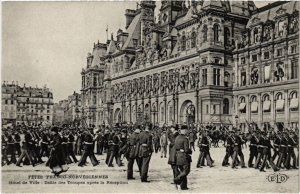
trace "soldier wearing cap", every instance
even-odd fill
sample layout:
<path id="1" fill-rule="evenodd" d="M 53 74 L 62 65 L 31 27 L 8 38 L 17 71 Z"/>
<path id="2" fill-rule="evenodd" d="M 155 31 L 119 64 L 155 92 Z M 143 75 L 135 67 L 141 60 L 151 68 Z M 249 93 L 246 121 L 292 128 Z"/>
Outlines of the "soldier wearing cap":
<path id="1" fill-rule="evenodd" d="M 210 145 L 208 144 L 210 144 L 209 140 L 207 136 L 207 130 L 203 132 L 202 135 L 200 147 L 200 154 L 199 158 L 200 158 L 199 162 L 197 163 L 197 167 L 202 166 L 200 165 L 204 164 L 204 160 L 206 159 L 207 161 L 207 165 L 211 167 L 213 167 L 213 161 L 211 159 L 209 151 L 210 147 Z"/>
<path id="2" fill-rule="evenodd" d="M 135 130 L 130 136 L 127 142 L 127 147 L 128 147 L 126 155 L 127 161 L 128 159 L 127 170 L 127 179 L 130 180 L 135 179 L 133 176 L 133 170 L 134 160 L 137 158 L 139 149 L 139 139 L 140 129 L 135 129 Z M 141 170 L 140 168 L 139 170 Z"/>
<path id="3" fill-rule="evenodd" d="M 257 130 L 258 137 L 257 150 L 257 156 L 254 167 L 256 169 L 258 169 L 259 165 L 261 162 L 261 160 L 263 156 L 263 144 L 264 140 L 261 134 L 262 132 L 259 130 Z"/>
<path id="4" fill-rule="evenodd" d="M 262 164 L 260 168 L 261 173 L 262 172 L 266 172 L 264 171 L 264 167 L 266 166 L 266 161 L 269 161 L 269 163 L 273 169 L 274 171 L 275 172 L 279 170 L 273 162 L 273 160 L 271 158 L 271 148 L 273 148 L 272 144 L 271 146 L 271 142 L 269 138 L 269 137 L 266 136 L 266 132 L 262 132 L 262 138 L 261 136 L 262 141 L 260 145 L 262 146 L 263 151 Z"/>
<path id="5" fill-rule="evenodd" d="M 175 179 L 174 177 L 174 182 L 176 185 L 180 185 L 181 190 L 188 190 L 187 183 L 187 176 L 190 172 L 190 163 L 192 162 L 190 154 L 192 154 L 192 152 L 190 148 L 189 147 L 189 141 L 187 137 L 186 136 L 187 130 L 185 129 L 181 129 L 180 131 L 180 135 L 177 136 L 175 140 L 174 147 L 174 148 L 176 151 L 176 171 L 177 173 Z"/>
<path id="6" fill-rule="evenodd" d="M 280 144 L 282 137 L 281 138 L 281 133 L 279 130 L 276 134 L 275 132 L 275 138 L 273 140 L 274 147 L 273 151 L 274 149 L 274 153 L 272 157 L 273 163 L 278 155 L 279 158 L 279 152 Z"/>
<path id="7" fill-rule="evenodd" d="M 279 157 L 277 162 L 277 166 L 278 168 L 282 168 L 282 164 L 285 164 L 285 161 L 287 157 L 287 152 L 288 144 L 287 133 L 285 132 L 283 132 L 283 135 L 281 139 L 279 150 Z"/>
<path id="8" fill-rule="evenodd" d="M 139 152 L 139 156 L 138 154 L 141 172 L 141 182 L 150 182 L 146 179 L 148 178 L 148 173 L 149 165 L 152 153 L 153 153 L 152 136 L 149 131 L 149 130 L 148 126 L 146 126 L 144 131 L 141 132 L 139 136 L 139 145 L 140 143 Z"/>
<path id="9" fill-rule="evenodd" d="M 243 142 L 242 138 L 238 135 L 239 131 L 237 131 L 237 132 L 233 137 L 234 142 L 234 146 L 233 151 L 234 151 L 233 155 L 233 159 L 231 167 L 233 168 L 237 168 L 236 167 L 238 163 L 237 156 L 241 157 L 240 158 L 241 167 L 244 168 L 246 168 L 244 160 L 244 156 L 243 154 L 241 144 L 242 146 Z"/>
<path id="10" fill-rule="evenodd" d="M 95 140 L 91 132 L 92 131 L 87 130 L 84 132 L 83 147 L 83 153 L 81 158 L 78 164 L 78 166 L 83 167 L 83 165 L 85 165 L 87 157 L 89 157 L 93 166 L 97 166 L 99 163 L 94 154 L 94 140 Z"/>
<path id="11" fill-rule="evenodd" d="M 294 149 L 297 145 L 297 143 L 294 139 L 294 136 L 295 134 L 292 130 L 290 133 L 290 137 L 289 135 L 286 135 L 288 141 L 287 144 L 288 144 L 287 147 L 287 158 L 285 162 L 285 165 L 287 169 L 290 169 L 291 165 L 291 158 L 293 159 L 293 163 L 292 168 L 297 169 L 296 163 L 297 161 L 296 156 L 294 150 Z"/>
<path id="12" fill-rule="evenodd" d="M 252 163 L 254 158 L 257 158 L 258 153 L 257 152 L 257 144 L 259 140 L 256 136 L 256 132 L 255 129 L 252 133 L 250 140 L 250 144 L 249 147 L 250 153 L 248 163 L 248 167 L 253 167 L 253 163 Z"/>
<path id="13" fill-rule="evenodd" d="M 232 136 L 234 132 L 233 130 L 230 130 L 228 135 L 226 139 L 226 153 L 222 163 L 222 166 L 228 166 L 229 164 L 229 157 L 233 158 L 233 153 L 234 153 L 233 149 L 234 145 L 234 141 Z"/>

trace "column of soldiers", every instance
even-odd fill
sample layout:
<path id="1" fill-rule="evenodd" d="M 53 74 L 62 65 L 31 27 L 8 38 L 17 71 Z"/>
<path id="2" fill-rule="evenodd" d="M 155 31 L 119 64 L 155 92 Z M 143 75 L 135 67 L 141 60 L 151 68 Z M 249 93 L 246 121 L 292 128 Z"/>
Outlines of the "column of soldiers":
<path id="1" fill-rule="evenodd" d="M 68 169 L 64 166 L 71 163 L 77 163 L 81 167 L 88 165 L 87 159 L 89 156 L 92 166 L 98 166 L 99 162 L 95 154 L 100 155 L 106 153 L 106 158 L 105 162 L 108 167 L 120 166 L 124 165 L 123 159 L 127 158 L 127 180 L 135 179 L 133 175 L 133 167 L 135 162 L 139 170 L 141 182 L 149 182 L 148 177 L 149 164 L 153 153 L 161 152 L 161 158 L 165 158 L 169 153 L 168 163 L 171 167 L 173 174 L 173 184 L 184 190 L 187 189 L 187 176 L 190 171 L 191 157 L 192 151 L 195 151 L 195 143 L 199 148 L 200 152 L 196 165 L 197 169 L 205 166 L 214 167 L 214 161 L 211 155 L 211 147 L 219 147 L 219 141 L 222 141 L 225 148 L 225 155 L 221 166 L 231 166 L 234 170 L 239 166 L 246 169 L 245 158 L 243 152 L 243 148 L 247 146 L 246 142 L 248 142 L 250 152 L 248 162 L 248 167 L 258 169 L 263 172 L 267 168 L 272 167 L 275 172 L 283 168 L 288 169 L 292 168 L 297 169 L 299 162 L 298 130 L 287 130 L 275 132 L 251 128 L 250 132 L 246 134 L 237 129 L 229 130 L 229 127 L 222 126 L 218 127 L 211 124 L 194 126 L 166 126 L 160 127 L 149 124 L 144 126 L 122 125 L 118 125 L 114 127 L 102 126 L 98 129 L 66 126 L 61 128 L 55 127 L 49 128 L 24 126 L 4 131 L 2 135 L 2 165 L 9 165 L 13 163 L 18 166 L 25 165 L 30 165 L 34 166 L 46 162 L 41 159 L 47 157 L 46 165 L 52 169 L 54 174 L 58 175 Z M 79 154 L 81 159 L 76 159 Z M 294 149 L 297 149 L 297 157 Z"/>

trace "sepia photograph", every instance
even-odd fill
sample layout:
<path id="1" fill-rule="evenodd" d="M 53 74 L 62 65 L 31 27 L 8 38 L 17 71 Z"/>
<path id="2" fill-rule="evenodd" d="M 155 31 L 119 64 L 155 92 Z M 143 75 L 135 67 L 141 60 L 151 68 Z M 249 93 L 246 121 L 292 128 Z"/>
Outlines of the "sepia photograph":
<path id="1" fill-rule="evenodd" d="M 205 193 L 299 193 L 299 1 L 203 0 L 127 0 L 121 1 L 2 1 L 1 98 L 1 193 Z"/>

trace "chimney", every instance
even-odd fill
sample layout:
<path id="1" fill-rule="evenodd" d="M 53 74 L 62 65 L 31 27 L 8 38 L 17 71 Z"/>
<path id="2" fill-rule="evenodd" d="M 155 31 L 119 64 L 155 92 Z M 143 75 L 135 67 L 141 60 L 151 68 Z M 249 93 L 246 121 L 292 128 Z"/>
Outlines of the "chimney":
<path id="1" fill-rule="evenodd" d="M 125 10 L 126 22 L 126 27 L 125 28 L 127 29 L 131 23 L 135 16 L 136 11 L 134 10 L 127 9 Z"/>

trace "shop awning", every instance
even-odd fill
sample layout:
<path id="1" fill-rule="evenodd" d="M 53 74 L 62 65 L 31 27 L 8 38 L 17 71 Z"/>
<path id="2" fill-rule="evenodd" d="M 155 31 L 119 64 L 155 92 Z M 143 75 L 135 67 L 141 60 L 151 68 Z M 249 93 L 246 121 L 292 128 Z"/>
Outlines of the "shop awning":
<path id="1" fill-rule="evenodd" d="M 252 102 L 251 105 L 251 112 L 257 112 L 258 110 L 258 103 L 256 102 Z"/>
<path id="2" fill-rule="evenodd" d="M 263 111 L 270 111 L 271 103 L 271 101 L 264 101 L 263 104 Z"/>
<path id="3" fill-rule="evenodd" d="M 244 110 L 246 107 L 246 103 L 240 103 L 239 108 L 240 111 Z"/>
<path id="4" fill-rule="evenodd" d="M 277 100 L 276 103 L 276 111 L 280 111 L 284 110 L 284 100 L 280 99 L 282 100 Z"/>
<path id="5" fill-rule="evenodd" d="M 292 100 L 291 98 L 290 105 L 290 109 L 297 109 L 299 105 L 299 99 L 297 98 L 293 98 Z"/>

